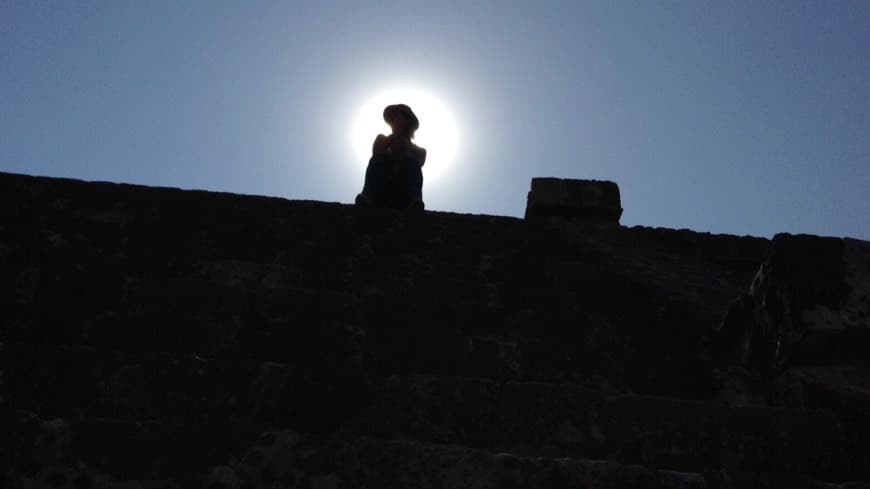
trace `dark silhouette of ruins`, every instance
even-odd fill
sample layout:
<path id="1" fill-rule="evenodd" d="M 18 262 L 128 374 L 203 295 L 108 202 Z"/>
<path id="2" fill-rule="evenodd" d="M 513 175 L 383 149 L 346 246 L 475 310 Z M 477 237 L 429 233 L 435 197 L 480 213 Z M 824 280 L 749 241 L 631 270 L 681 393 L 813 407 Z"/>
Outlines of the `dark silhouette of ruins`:
<path id="1" fill-rule="evenodd" d="M 395 210 L 231 194 L 0 174 L 0 480 L 4 487 L 335 488 L 523 487 L 528 488 L 803 488 L 866 488 L 870 469 L 869 243 L 850 239 L 779 235 L 774 240 L 620 225 L 619 190 L 613 182 L 536 180 L 528 197 L 527 219 L 431 212 L 413 216 Z"/>

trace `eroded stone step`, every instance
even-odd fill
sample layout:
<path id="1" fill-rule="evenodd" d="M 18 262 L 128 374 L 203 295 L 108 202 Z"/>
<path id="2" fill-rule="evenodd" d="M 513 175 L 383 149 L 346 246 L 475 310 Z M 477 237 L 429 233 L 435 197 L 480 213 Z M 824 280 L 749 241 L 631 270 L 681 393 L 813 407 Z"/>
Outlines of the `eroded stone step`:
<path id="1" fill-rule="evenodd" d="M 43 420 L 26 413 L 4 413 L 4 427 L 15 434 L 18 447 L 12 459 L 7 459 L 6 477 L 14 486 L 77 481 L 82 485 L 125 487 L 140 481 L 153 485 L 182 485 L 194 487 L 291 487 L 518 488 L 589 488 L 736 489 L 765 487 L 807 489 L 862 489 L 870 486 L 857 480 L 839 484 L 820 482 L 809 477 L 765 471 L 749 472 L 729 469 L 701 472 L 677 472 L 607 460 L 537 457 L 493 452 L 455 445 L 435 444 L 414 441 L 310 436 L 287 430 L 268 430 L 258 435 L 235 433 L 232 440 L 215 433 L 203 433 L 180 426 L 105 420 L 81 420 L 69 423 L 61 419 Z"/>
<path id="2" fill-rule="evenodd" d="M 32 345 L 14 343 L 4 345 L 3 367 L 4 377 L 2 408 L 32 411 L 44 417 L 86 416 L 148 421 L 161 420 L 174 423 L 216 427 L 223 426 L 260 427 L 289 418 L 296 424 L 310 424 L 310 431 L 334 431 L 348 423 L 342 417 L 344 406 L 355 401 L 368 402 L 365 379 L 360 372 L 353 376 L 336 375 L 335 371 L 320 371 L 286 364 L 248 360 L 216 360 L 187 355 L 135 353 L 76 346 Z"/>
<path id="3" fill-rule="evenodd" d="M 200 477 L 207 467 L 222 463 L 242 450 L 247 440 L 256 435 L 256 431 L 247 431 L 228 426 L 207 427 L 161 421 L 149 421 L 106 418 L 42 417 L 26 411 L 0 410 L 4 440 L 0 453 L 0 475 L 25 485 L 12 484 L 6 487 L 54 487 L 75 484 L 71 487 L 124 487 L 124 480 L 160 479 L 181 483 Z M 43 483 L 35 485 L 26 483 L 27 481 Z"/>
<path id="4" fill-rule="evenodd" d="M 502 383 L 485 380 L 436 377 L 391 378 L 384 385 L 386 402 L 367 422 L 383 437 L 400 437 L 466 445 L 491 450 L 533 455 L 603 458 L 664 469 L 701 471 L 724 467 L 735 470 L 758 471 L 770 470 L 807 475 L 832 480 L 853 477 L 865 471 L 867 455 L 860 440 L 852 437 L 851 428 L 830 411 L 775 408 L 731 408 L 721 404 L 656 397 L 627 395 L 613 396 L 574 386 L 534 383 Z"/>
<path id="5" fill-rule="evenodd" d="M 861 433 L 859 419 L 838 417 L 837 411 L 772 408 L 734 408 L 714 403 L 631 395 L 616 395 L 571 385 L 530 382 L 504 382 L 475 378 L 432 376 L 397 376 L 339 375 L 275 362 L 233 362 L 60 347 L 53 349 L 12 345 L 6 349 L 6 407 L 33 411 L 49 417 L 81 416 L 169 422 L 194 426 L 251 430 L 274 425 L 319 433 L 338 433 L 459 444 L 483 449 L 553 457 L 605 458 L 664 469 L 697 471 L 726 467 L 744 470 L 774 470 L 834 480 L 864 471 L 870 457 L 854 433 Z"/>
<path id="6" fill-rule="evenodd" d="M 287 289 L 253 292 L 245 283 L 270 281 L 268 269 L 230 262 L 205 266 L 197 279 L 153 279 L 132 283 L 120 292 L 111 280 L 105 280 L 105 292 L 81 289 L 70 276 L 41 291 L 42 308 L 11 306 L 4 339 L 33 343 L 74 344 L 136 352 L 167 352 L 211 357 L 248 358 L 337 369 L 363 369 L 384 374 L 435 374 L 567 382 L 583 376 L 600 376 L 642 392 L 662 394 L 672 392 L 701 397 L 711 396 L 710 373 L 698 350 L 701 330 L 687 330 L 691 316 L 686 310 L 643 299 L 618 314 L 606 316 L 599 306 L 593 309 L 574 302 L 570 296 L 552 295 L 556 307 L 522 306 L 523 302 L 506 304 L 498 289 L 482 289 L 449 299 L 419 291 L 369 291 L 359 295 L 315 289 Z M 526 300 L 547 304 L 532 294 Z"/>
<path id="7" fill-rule="evenodd" d="M 593 489 L 639 488 L 646 489 L 730 489 L 767 488 L 822 489 L 849 488 L 864 489 L 870 486 L 863 482 L 855 481 L 839 485 L 788 474 L 730 471 L 699 473 L 658 470 L 645 466 L 619 463 L 614 461 L 565 458 L 526 457 L 505 453 L 495 453 L 452 445 L 437 445 L 405 441 L 359 440 L 324 449 L 293 433 L 280 432 L 271 434 L 249 453 L 262 453 L 262 457 L 245 458 L 242 463 L 226 472 L 227 476 L 254 481 L 255 486 L 269 484 L 271 478 L 262 476 L 266 471 L 250 462 L 260 460 L 267 463 L 274 460 L 273 466 L 287 468 L 277 473 L 293 472 L 296 479 L 323 482 L 335 482 L 337 486 L 364 487 L 399 487 L 416 488 L 431 487 L 458 488 L 462 487 L 551 489 L 583 487 Z M 267 447 L 263 442 L 272 440 L 278 449 Z M 302 452 L 308 456 L 296 457 L 289 455 Z M 323 455 L 322 451 L 336 454 L 331 457 Z M 323 464 L 324 458 L 332 463 Z"/>

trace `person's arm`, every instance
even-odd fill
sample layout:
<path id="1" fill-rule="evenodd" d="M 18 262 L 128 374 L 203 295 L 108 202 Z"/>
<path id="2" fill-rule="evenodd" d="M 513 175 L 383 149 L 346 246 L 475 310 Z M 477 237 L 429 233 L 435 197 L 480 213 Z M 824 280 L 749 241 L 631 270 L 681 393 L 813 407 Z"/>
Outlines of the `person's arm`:
<path id="1" fill-rule="evenodd" d="M 378 134 L 373 143 L 372 150 L 372 155 L 378 155 L 382 154 L 386 151 L 389 146 L 390 141 L 389 137 L 382 134 Z"/>
<path id="2" fill-rule="evenodd" d="M 427 156 L 427 152 L 425 148 L 415 146 L 413 149 L 413 154 L 414 160 L 418 162 L 421 167 L 424 165 Z"/>

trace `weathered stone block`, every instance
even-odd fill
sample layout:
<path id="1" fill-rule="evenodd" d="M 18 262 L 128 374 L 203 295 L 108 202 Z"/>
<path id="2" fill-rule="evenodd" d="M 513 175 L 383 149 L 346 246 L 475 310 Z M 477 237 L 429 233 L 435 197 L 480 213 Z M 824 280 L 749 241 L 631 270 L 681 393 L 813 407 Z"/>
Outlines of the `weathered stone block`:
<path id="1" fill-rule="evenodd" d="M 724 341 L 736 349 L 738 361 L 761 369 L 780 368 L 788 365 L 815 363 L 815 359 L 823 359 L 823 363 L 852 363 L 865 361 L 870 329 L 870 242 L 847 238 L 842 239 L 804 235 L 778 234 L 774 239 L 747 293 L 733 305 L 723 324 Z M 855 355 L 855 349 L 863 351 L 865 355 Z"/>
<path id="2" fill-rule="evenodd" d="M 608 181 L 547 178 L 533 178 L 528 196 L 525 218 L 530 219 L 549 217 L 569 218 L 598 223 L 618 225 L 622 212 L 619 189 L 616 183 Z"/>

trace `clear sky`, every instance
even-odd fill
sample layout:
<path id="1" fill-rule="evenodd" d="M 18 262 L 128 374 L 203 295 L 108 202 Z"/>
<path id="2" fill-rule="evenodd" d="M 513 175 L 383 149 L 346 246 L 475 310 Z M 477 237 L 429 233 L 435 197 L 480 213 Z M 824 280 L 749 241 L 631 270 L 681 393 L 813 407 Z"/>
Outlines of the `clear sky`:
<path id="1" fill-rule="evenodd" d="M 609 179 L 619 183 L 624 210 L 622 223 L 765 236 L 782 231 L 870 238 L 870 1 L 707 1 L 402 2 L 192 1 L 79 1 L 0 0 L 0 171 L 214 190 L 350 203 L 361 188 L 365 164 L 353 151 L 354 121 L 364 106 L 382 91 L 398 86 L 424 91 L 450 110 L 458 136 L 455 160 L 423 188 L 427 209 L 521 216 L 532 176 Z"/>

